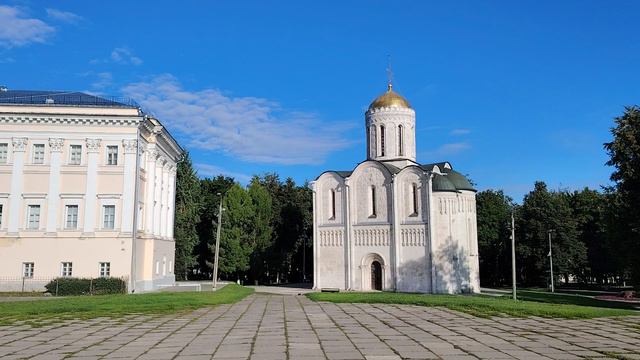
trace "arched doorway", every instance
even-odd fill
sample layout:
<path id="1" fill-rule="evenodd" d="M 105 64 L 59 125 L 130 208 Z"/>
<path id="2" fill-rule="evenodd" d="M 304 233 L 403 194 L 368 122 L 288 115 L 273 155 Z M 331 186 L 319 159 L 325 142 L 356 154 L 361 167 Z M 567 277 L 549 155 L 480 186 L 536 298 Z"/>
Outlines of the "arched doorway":
<path id="1" fill-rule="evenodd" d="M 374 290 L 382 290 L 382 267 L 379 261 L 376 260 L 371 263 L 371 289 Z"/>

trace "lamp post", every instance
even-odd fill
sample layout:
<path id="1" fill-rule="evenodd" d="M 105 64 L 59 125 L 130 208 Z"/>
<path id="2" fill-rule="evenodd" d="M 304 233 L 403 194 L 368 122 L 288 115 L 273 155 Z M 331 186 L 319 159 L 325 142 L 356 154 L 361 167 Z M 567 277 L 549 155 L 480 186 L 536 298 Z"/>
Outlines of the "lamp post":
<path id="1" fill-rule="evenodd" d="M 512 268 L 512 292 L 513 300 L 517 300 L 516 289 L 516 259 L 515 254 L 516 256 L 515 249 L 515 227 L 514 210 L 512 210 L 511 219 L 511 246 Z"/>
<path id="2" fill-rule="evenodd" d="M 219 250 L 221 231 L 222 221 L 222 217 L 223 207 L 222 209 L 223 198 L 221 193 L 216 193 L 220 198 L 218 218 L 216 239 L 215 246 L 214 264 L 213 273 L 213 289 L 215 290 L 217 287 L 217 278 L 219 259 Z"/>
<path id="3" fill-rule="evenodd" d="M 551 287 L 551 291 L 553 294 L 554 290 L 554 279 L 553 268 L 552 249 L 552 242 L 551 242 L 553 230 L 548 230 L 549 253 L 548 255 L 550 260 L 550 269 Z"/>

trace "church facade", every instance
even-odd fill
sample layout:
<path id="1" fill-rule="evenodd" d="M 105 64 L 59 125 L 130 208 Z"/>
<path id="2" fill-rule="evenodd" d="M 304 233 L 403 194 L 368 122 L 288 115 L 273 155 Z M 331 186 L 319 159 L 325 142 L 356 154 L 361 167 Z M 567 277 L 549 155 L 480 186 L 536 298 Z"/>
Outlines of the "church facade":
<path id="1" fill-rule="evenodd" d="M 325 171 L 312 183 L 314 223 L 314 289 L 333 288 L 358 291 L 383 290 L 406 292 L 437 293 L 480 292 L 476 219 L 475 189 L 465 176 L 454 170 L 449 162 L 423 164 L 416 162 L 415 112 L 407 100 L 395 92 L 390 83 L 387 91 L 372 102 L 365 114 L 367 153 L 366 159 L 350 171 Z"/>

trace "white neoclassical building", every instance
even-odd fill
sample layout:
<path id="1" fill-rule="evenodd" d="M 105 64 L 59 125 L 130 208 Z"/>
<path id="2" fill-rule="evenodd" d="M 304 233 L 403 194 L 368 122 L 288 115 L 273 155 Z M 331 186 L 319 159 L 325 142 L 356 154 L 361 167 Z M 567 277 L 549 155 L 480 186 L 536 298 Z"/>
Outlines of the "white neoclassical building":
<path id="1" fill-rule="evenodd" d="M 312 183 L 314 214 L 314 289 L 335 288 L 346 290 L 392 290 L 406 292 L 439 293 L 480 292 L 476 220 L 475 190 L 466 177 L 454 170 L 449 162 L 421 164 L 416 161 L 415 112 L 406 100 L 395 92 L 389 83 L 388 91 L 373 101 L 365 113 L 367 158 L 351 171 L 326 171 Z"/>
<path id="2" fill-rule="evenodd" d="M 15 290 L 19 283 L 6 280 L 25 278 L 30 289 L 39 289 L 51 278 L 59 276 L 84 277 L 114 276 L 128 278 L 130 291 L 148 291 L 173 282 L 174 243 L 173 232 L 176 165 L 184 152 L 158 120 L 145 114 L 135 104 L 78 93 L 39 91 L 12 91 L 0 87 L 0 286 L 0 290 Z"/>

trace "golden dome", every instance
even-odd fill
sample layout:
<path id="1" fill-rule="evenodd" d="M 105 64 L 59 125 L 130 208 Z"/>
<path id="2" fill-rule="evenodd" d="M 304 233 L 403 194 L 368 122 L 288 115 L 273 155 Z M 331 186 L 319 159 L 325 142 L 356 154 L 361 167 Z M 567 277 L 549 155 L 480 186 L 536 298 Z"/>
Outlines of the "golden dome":
<path id="1" fill-rule="evenodd" d="M 385 93 L 374 100 L 369 106 L 369 110 L 380 108 L 390 107 L 403 108 L 411 108 L 409 102 L 403 97 L 397 93 L 392 90 L 392 85 L 389 82 L 388 89 Z"/>

